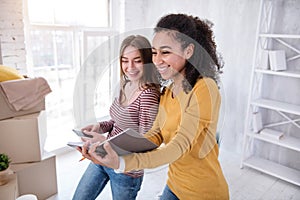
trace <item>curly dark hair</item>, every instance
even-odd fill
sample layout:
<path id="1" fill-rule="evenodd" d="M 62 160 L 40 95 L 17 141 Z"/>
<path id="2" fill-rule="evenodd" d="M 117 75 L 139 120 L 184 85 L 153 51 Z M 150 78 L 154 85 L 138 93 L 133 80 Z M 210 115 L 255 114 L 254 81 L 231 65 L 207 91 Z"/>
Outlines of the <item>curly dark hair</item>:
<path id="1" fill-rule="evenodd" d="M 221 56 L 217 52 L 212 29 L 210 28 L 214 25 L 210 21 L 206 20 L 201 20 L 197 17 L 191 16 L 184 14 L 170 14 L 161 18 L 154 29 L 154 32 L 157 33 L 163 31 L 171 31 L 175 33 L 169 35 L 173 35 L 176 40 L 181 43 L 181 46 L 183 50 L 190 44 L 194 44 L 194 53 L 190 59 L 188 59 L 185 68 L 185 78 L 182 83 L 183 88 L 186 93 L 190 91 L 193 87 L 199 78 L 208 77 L 212 78 L 218 84 L 220 72 L 222 73 L 221 69 L 223 66 L 223 62 Z"/>

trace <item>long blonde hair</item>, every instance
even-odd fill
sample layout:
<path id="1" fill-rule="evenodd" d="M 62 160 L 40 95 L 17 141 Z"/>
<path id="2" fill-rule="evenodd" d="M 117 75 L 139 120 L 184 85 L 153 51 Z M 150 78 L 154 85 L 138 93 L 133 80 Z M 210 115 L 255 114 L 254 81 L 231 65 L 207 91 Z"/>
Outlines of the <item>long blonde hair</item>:
<path id="1" fill-rule="evenodd" d="M 129 80 L 125 73 L 123 72 L 122 67 L 122 56 L 126 47 L 130 46 L 134 47 L 140 52 L 141 58 L 143 65 L 144 68 L 142 77 L 139 81 L 139 85 L 140 89 L 144 89 L 151 88 L 155 89 L 159 91 L 160 87 L 160 76 L 155 67 L 152 61 L 152 52 L 151 45 L 147 38 L 144 37 L 140 35 L 130 35 L 124 39 L 120 47 L 119 60 L 121 70 L 120 71 L 120 91 L 119 100 L 121 101 L 122 97 L 124 97 L 123 100 L 127 100 L 124 92 L 125 86 L 129 81 Z"/>

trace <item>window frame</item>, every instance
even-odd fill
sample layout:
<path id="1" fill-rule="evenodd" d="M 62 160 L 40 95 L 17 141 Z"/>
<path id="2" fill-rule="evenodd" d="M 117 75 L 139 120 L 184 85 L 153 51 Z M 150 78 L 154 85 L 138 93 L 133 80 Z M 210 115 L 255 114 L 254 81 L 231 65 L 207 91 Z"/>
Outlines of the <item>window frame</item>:
<path id="1" fill-rule="evenodd" d="M 72 32 L 73 36 L 72 40 L 73 44 L 73 50 L 72 54 L 74 67 L 76 67 L 78 72 L 88 54 L 87 43 L 87 38 L 94 36 L 96 37 L 103 36 L 111 37 L 120 33 L 121 30 L 123 30 L 122 26 L 123 22 L 122 23 L 121 19 L 125 19 L 121 16 L 124 15 L 124 4 L 123 0 L 117 1 L 108 0 L 109 8 L 109 21 L 110 27 L 90 27 L 82 26 L 49 24 L 35 23 L 30 23 L 29 19 L 28 10 L 28 0 L 23 0 L 24 26 L 24 30 L 26 49 L 26 64 L 27 62 L 26 70 L 29 77 L 34 75 L 34 71 L 39 67 L 33 67 L 33 61 L 31 51 L 32 48 L 30 36 L 30 31 L 37 30 L 62 31 L 68 31 Z M 119 74 L 112 71 L 108 74 L 110 74 L 110 86 L 117 81 L 119 80 Z M 113 92 L 110 87 L 110 97 L 112 98 L 112 94 Z M 109 116 L 102 116 L 101 119 L 107 119 Z M 49 135 L 50 137 L 49 131 L 47 131 L 47 139 Z M 58 149 L 56 148 L 51 151 L 57 151 Z M 113 69 L 111 66 L 109 70 Z M 52 109 L 51 107 L 46 109 Z M 60 109 L 58 108 L 52 108 L 55 109 Z M 55 67 L 58 68 L 58 66 Z M 46 128 L 49 129 L 49 127 Z"/>

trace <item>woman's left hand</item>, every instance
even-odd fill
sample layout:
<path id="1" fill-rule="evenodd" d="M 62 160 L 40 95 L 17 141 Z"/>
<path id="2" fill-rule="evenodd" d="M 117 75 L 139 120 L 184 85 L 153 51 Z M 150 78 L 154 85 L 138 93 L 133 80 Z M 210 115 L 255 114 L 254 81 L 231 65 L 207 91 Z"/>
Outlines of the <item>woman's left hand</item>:
<path id="1" fill-rule="evenodd" d="M 91 145 L 88 151 L 88 158 L 96 164 L 97 164 L 111 168 L 116 169 L 120 168 L 119 167 L 119 157 L 116 152 L 112 149 L 111 145 L 107 142 L 104 145 L 104 149 L 106 150 L 107 154 L 103 157 L 99 156 L 95 151 L 97 146 L 98 146 L 102 143 L 100 142 L 98 142 Z"/>

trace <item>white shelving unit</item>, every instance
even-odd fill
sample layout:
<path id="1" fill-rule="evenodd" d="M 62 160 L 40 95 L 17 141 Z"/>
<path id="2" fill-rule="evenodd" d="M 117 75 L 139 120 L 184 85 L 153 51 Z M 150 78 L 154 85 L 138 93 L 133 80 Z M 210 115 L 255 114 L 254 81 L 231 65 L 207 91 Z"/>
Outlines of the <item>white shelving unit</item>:
<path id="1" fill-rule="evenodd" d="M 267 70 L 259 69 L 255 69 L 255 72 L 258 73 L 273 75 L 287 77 L 300 78 L 300 71 L 275 71 Z"/>
<path id="2" fill-rule="evenodd" d="M 269 109 L 280 111 L 293 114 L 300 115 L 300 107 L 299 105 L 295 105 L 283 102 L 275 101 L 276 100 L 262 99 L 255 99 L 257 100 L 252 100 L 251 104 L 255 106 L 256 106 Z"/>
<path id="3" fill-rule="evenodd" d="M 272 160 L 259 155 L 257 152 L 264 144 L 258 142 L 258 141 L 294 151 L 300 155 L 300 99 L 298 96 L 298 101 L 292 103 L 279 100 L 275 98 L 267 98 L 268 91 L 262 85 L 268 81 L 265 77 L 272 77 L 271 80 L 275 80 L 282 81 L 282 79 L 294 79 L 297 84 L 294 88 L 300 92 L 300 67 L 289 66 L 290 61 L 300 60 L 300 49 L 296 48 L 291 41 L 296 41 L 297 43 L 300 39 L 300 35 L 294 34 L 275 34 L 271 33 L 270 26 L 272 20 L 276 20 L 272 15 L 272 10 L 275 3 L 271 0 L 261 0 L 259 21 L 256 36 L 256 45 L 254 54 L 249 95 L 248 99 L 247 114 L 245 121 L 245 125 L 243 147 L 243 151 L 241 163 L 241 168 L 246 166 L 294 184 L 300 186 L 300 170 Z M 262 120 L 263 128 L 273 128 L 290 125 L 295 126 L 296 132 L 288 132 L 280 139 L 275 138 L 254 132 L 254 125 L 253 120 L 257 120 L 253 117 L 253 113 L 262 111 L 260 110 L 265 110 L 274 112 L 280 115 L 282 120 L 278 122 L 268 124 L 263 122 L 268 121 L 267 117 L 262 115 Z M 290 52 L 294 53 L 286 59 L 288 65 L 287 70 L 281 71 L 274 71 L 270 69 L 266 69 L 259 64 L 262 57 L 262 52 L 272 50 L 274 42 L 275 42 L 287 49 Z M 283 94 L 282 93 L 277 95 L 279 96 Z"/>

